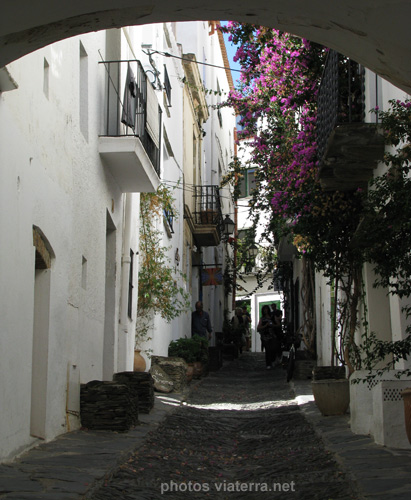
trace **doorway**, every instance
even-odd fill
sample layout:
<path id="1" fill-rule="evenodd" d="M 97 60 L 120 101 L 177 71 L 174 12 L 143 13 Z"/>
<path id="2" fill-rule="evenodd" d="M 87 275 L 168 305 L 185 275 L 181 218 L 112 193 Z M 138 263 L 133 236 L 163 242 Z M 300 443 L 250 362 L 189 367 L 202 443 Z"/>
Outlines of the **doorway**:
<path id="1" fill-rule="evenodd" d="M 115 315 L 115 293 L 116 271 L 116 228 L 110 215 L 107 211 L 106 222 L 106 251 L 105 274 L 105 306 L 104 329 L 103 362 L 102 372 L 103 380 L 111 381 L 116 368 L 115 361 L 117 358 L 116 348 L 117 344 L 116 340 Z"/>
<path id="2" fill-rule="evenodd" d="M 33 226 L 33 242 L 35 249 L 34 292 L 33 331 L 32 364 L 31 395 L 30 434 L 35 437 L 45 439 L 46 434 L 47 400 L 48 376 L 49 342 L 50 303 L 51 289 L 51 272 L 52 252 L 48 242 L 39 228 Z"/>

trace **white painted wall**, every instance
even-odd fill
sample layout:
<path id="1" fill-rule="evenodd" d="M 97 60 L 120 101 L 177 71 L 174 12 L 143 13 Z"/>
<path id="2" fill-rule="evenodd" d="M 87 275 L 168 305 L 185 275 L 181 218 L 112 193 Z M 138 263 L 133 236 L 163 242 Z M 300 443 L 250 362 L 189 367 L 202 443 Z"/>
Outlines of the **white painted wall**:
<path id="1" fill-rule="evenodd" d="M 327 284 L 328 279 L 323 276 L 322 273 L 316 272 L 315 275 L 315 302 L 316 306 L 317 344 L 317 365 L 322 366 L 326 366 L 331 364 L 331 331 L 332 325 L 330 313 L 331 313 L 331 291 L 329 285 Z"/>
<path id="2" fill-rule="evenodd" d="M 210 116 L 203 126 L 206 135 L 201 142 L 203 156 L 201 178 L 204 185 L 219 185 L 223 176 L 227 173 L 229 164 L 234 154 L 234 136 L 235 118 L 231 109 L 225 108 L 220 110 L 223 125 L 220 126 L 217 111 L 214 106 L 225 99 L 225 95 L 219 96 L 213 93 L 206 95 Z M 176 23 L 177 40 L 181 43 L 183 53 L 194 53 L 198 62 L 214 65 L 218 67 L 199 64 L 199 71 L 206 89 L 215 91 L 219 88 L 227 93 L 229 89 L 229 84 L 224 67 L 224 63 L 217 32 L 210 34 L 209 22 L 196 22 Z M 222 331 L 222 327 L 224 316 L 224 309 L 232 306 L 224 299 L 224 286 L 208 286 L 203 288 L 203 297 L 204 309 L 209 312 L 214 332 Z M 224 268 L 225 258 L 225 252 L 224 243 L 217 247 L 203 247 L 203 262 L 207 264 L 222 264 Z M 223 217 L 228 213 L 233 220 L 233 207 L 228 188 L 223 188 L 221 192 L 221 205 Z M 193 294 L 193 305 L 200 298 Z"/>
<path id="3" fill-rule="evenodd" d="M 122 253 L 128 254 L 122 243 L 124 237 L 125 197 L 101 162 L 97 147 L 104 105 L 104 72 L 98 62 L 105 51 L 105 32 L 64 40 L 14 62 L 9 67 L 18 85 L 18 90 L 0 94 L 0 195 L 2 206 L 0 212 L 0 229 L 3 236 L 0 243 L 0 269 L 2 288 L 0 299 L 1 334 L 0 339 L 1 393 L 2 420 L 0 424 L 0 460 L 11 458 L 36 440 L 30 436 L 31 405 L 39 416 L 41 430 L 34 433 L 48 439 L 79 426 L 79 419 L 65 413 L 67 398 L 69 410 L 79 411 L 79 383 L 94 379 L 111 378 L 113 372 L 131 369 L 135 314 L 132 320 L 120 315 L 122 263 Z M 43 314 L 34 314 L 34 267 L 33 226 L 37 226 L 47 238 L 54 256 L 49 274 L 49 305 L 42 307 Z M 111 250 L 113 273 L 111 299 L 111 342 L 104 345 L 106 258 L 106 229 L 108 217 L 113 227 Z M 132 210 L 129 215 L 129 244 L 135 253 L 138 247 L 138 195 L 131 195 Z M 40 355 L 35 360 L 33 395 L 41 388 L 43 404 L 32 398 L 32 349 Z M 41 318 L 39 348 L 33 347 L 33 323 L 36 316 Z M 86 113 L 80 112 L 80 100 L 88 105 Z M 81 66 L 88 74 L 80 85 Z M 38 363 L 45 363 L 43 371 L 36 370 Z"/>

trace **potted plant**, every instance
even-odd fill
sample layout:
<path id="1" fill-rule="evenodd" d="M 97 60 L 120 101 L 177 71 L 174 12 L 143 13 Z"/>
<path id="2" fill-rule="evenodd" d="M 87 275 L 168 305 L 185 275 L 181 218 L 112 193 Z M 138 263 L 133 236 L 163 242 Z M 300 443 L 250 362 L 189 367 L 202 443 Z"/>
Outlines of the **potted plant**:
<path id="1" fill-rule="evenodd" d="M 199 344 L 192 338 L 188 338 L 184 337 L 173 341 L 171 341 L 168 348 L 168 355 L 171 357 L 177 357 L 181 358 L 185 360 L 187 364 L 187 381 L 190 382 L 193 378 L 195 369 L 194 366 L 194 362 L 198 360 L 199 354 Z"/>
<path id="2" fill-rule="evenodd" d="M 138 372 L 145 372 L 146 368 L 146 362 L 144 358 L 141 354 L 141 349 L 135 348 L 134 352 L 133 371 Z"/>
<path id="3" fill-rule="evenodd" d="M 357 289 L 358 283 L 353 283 L 345 277 L 340 282 L 337 271 L 334 278 L 334 296 L 331 308 L 331 353 L 330 366 L 318 366 L 313 369 L 312 376 L 312 389 L 314 398 L 318 408 L 324 416 L 341 415 L 347 412 L 350 402 L 350 392 L 348 375 L 353 371 L 351 351 L 355 345 L 353 339 L 354 333 L 357 323 L 359 296 Z M 353 328 L 352 337 L 349 328 Z M 342 298 L 338 299 L 340 291 Z"/>
<path id="4" fill-rule="evenodd" d="M 162 233 L 157 227 L 156 222 L 162 219 L 164 209 L 172 210 L 175 220 L 178 216 L 171 190 L 161 184 L 156 193 L 142 193 L 140 199 L 140 224 L 139 233 L 140 237 L 139 256 L 140 262 L 138 286 L 138 293 L 135 349 L 142 351 L 150 357 L 153 351 L 148 347 L 151 335 L 154 330 L 154 318 L 157 314 L 168 323 L 190 309 L 189 296 L 182 285 L 185 276 L 171 262 L 167 254 L 169 249 L 160 244 Z"/>
<path id="5" fill-rule="evenodd" d="M 146 348 L 147 344 L 151 339 L 149 335 L 149 330 L 148 326 L 144 324 L 140 321 L 136 326 L 135 338 L 134 345 L 134 350 L 133 371 L 140 372 L 144 372 L 147 366 L 146 357 L 150 358 L 152 350 L 148 348 Z"/>
<path id="6" fill-rule="evenodd" d="M 345 375 L 345 366 L 322 366 L 314 368 L 313 373 L 313 378 L 311 383 L 313 394 L 317 407 L 324 416 L 340 415 L 345 414 L 349 406 L 350 401 L 349 382 Z"/>
<path id="7" fill-rule="evenodd" d="M 191 338 L 186 338 L 184 337 L 170 342 L 168 350 L 168 355 L 171 357 L 179 357 L 184 359 L 190 367 L 190 373 L 192 369 L 193 371 L 192 377 L 198 378 L 203 374 L 208 362 L 208 341 L 199 336 L 196 335 Z M 187 376 L 190 376 L 189 372 Z"/>

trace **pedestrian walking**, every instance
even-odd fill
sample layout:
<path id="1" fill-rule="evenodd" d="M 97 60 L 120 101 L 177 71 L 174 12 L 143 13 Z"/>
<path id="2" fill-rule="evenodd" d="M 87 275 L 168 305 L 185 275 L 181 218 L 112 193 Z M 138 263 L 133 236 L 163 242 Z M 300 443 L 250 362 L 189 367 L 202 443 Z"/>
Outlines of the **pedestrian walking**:
<path id="1" fill-rule="evenodd" d="M 212 326 L 208 312 L 203 310 L 203 305 L 202 301 L 197 301 L 195 305 L 195 311 L 192 312 L 192 326 L 191 328 L 192 332 L 192 336 L 197 335 L 207 340 L 211 339 Z"/>
<path id="2" fill-rule="evenodd" d="M 280 364 L 281 362 L 282 348 L 284 340 L 282 320 L 282 311 L 275 306 L 275 310 L 273 307 L 271 316 L 273 322 L 274 334 L 277 340 L 277 350 L 275 360 L 275 364 Z"/>
<path id="3" fill-rule="evenodd" d="M 235 314 L 232 320 L 233 332 L 234 342 L 237 346 L 241 355 L 246 342 L 246 325 L 242 309 L 239 307 L 235 309 Z"/>
<path id="4" fill-rule="evenodd" d="M 262 342 L 264 344 L 266 365 L 266 369 L 271 369 L 274 362 L 280 349 L 280 344 L 275 334 L 274 325 L 271 314 L 270 308 L 268 305 L 264 305 L 262 309 L 262 316 L 259 321 L 257 328 L 257 331 L 260 333 Z"/>
<path id="5" fill-rule="evenodd" d="M 246 352 L 251 350 L 251 318 L 246 306 L 245 305 L 242 309 L 243 317 L 245 324 L 245 337 L 246 343 L 245 348 Z"/>

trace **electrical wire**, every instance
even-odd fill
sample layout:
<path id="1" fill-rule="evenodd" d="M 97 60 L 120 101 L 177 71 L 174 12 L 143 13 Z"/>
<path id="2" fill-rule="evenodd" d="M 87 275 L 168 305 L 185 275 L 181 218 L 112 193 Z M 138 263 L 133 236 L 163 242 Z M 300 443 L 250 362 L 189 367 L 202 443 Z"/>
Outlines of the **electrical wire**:
<path id="1" fill-rule="evenodd" d="M 183 61 L 194 62 L 197 64 L 199 64 L 217 68 L 222 69 L 244 73 L 244 71 L 242 70 L 237 69 L 229 67 L 216 65 L 209 63 L 202 62 L 198 61 L 194 61 L 191 59 L 178 56 L 176 56 L 167 52 L 160 51 L 156 50 L 152 50 L 150 54 L 156 53 L 163 56 L 183 60 Z"/>
<path id="2" fill-rule="evenodd" d="M 187 191 L 193 193 L 197 192 L 196 191 L 195 186 L 199 186 L 197 185 L 191 184 L 187 184 L 183 185 L 178 181 L 164 180 L 164 179 L 160 181 L 165 185 L 172 188 L 173 189 L 177 189 Z M 220 193 L 220 199 L 223 199 L 228 200 L 233 202 L 234 201 L 232 197 L 226 196 L 222 196 Z M 241 204 L 237 203 L 237 207 L 244 208 L 250 208 L 249 204 Z"/>

